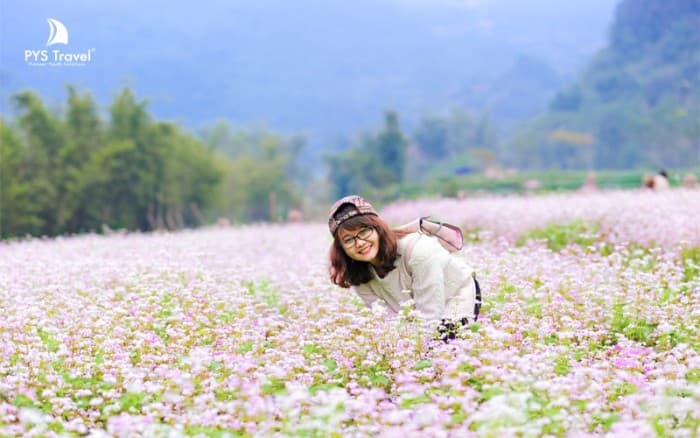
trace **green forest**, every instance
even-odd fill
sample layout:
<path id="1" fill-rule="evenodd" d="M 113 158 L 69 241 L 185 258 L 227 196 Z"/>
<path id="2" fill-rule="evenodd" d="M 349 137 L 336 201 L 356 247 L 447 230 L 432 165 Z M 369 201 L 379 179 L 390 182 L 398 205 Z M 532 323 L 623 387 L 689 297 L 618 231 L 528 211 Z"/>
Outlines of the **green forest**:
<path id="1" fill-rule="evenodd" d="M 146 101 L 139 101 L 127 87 L 119 93 L 110 107 L 108 120 L 103 120 L 92 96 L 69 87 L 67 104 L 59 116 L 48 109 L 37 95 L 31 92 L 18 93 L 13 100 L 19 116 L 13 125 L 0 120 L 0 196 L 2 236 L 51 235 L 99 230 L 104 228 L 138 230 L 173 229 L 204 224 L 221 214 L 236 220 L 260 220 L 270 218 L 268 197 L 275 192 L 275 207 L 285 211 L 296 202 L 295 192 L 289 182 L 295 178 L 296 155 L 304 143 L 297 139 L 286 140 L 267 132 L 233 132 L 227 124 L 219 123 L 206 134 L 206 141 L 184 131 L 175 124 L 157 121 L 148 113 Z"/>
<path id="2" fill-rule="evenodd" d="M 0 120 L 0 224 L 3 237 L 53 235 L 115 229 L 139 230 L 176 229 L 212 223 L 219 218 L 240 222 L 285 219 L 291 210 L 308 211 L 338 195 L 353 192 L 371 192 L 380 202 L 396 199 L 411 181 L 430 180 L 429 171 L 460 155 L 468 162 L 474 161 L 466 153 L 465 145 L 483 146 L 483 152 L 494 145 L 495 137 L 487 119 L 475 119 L 467 112 L 454 110 L 447 119 L 427 118 L 410 139 L 400 128 L 398 113 L 387 111 L 382 125 L 374 132 L 367 133 L 345 151 L 323 157 L 329 171 L 327 181 L 314 181 L 301 160 L 306 140 L 300 136 L 284 137 L 264 129 L 235 129 L 228 121 L 219 121 L 195 134 L 187 132 L 174 123 L 159 121 L 149 114 L 147 101 L 138 99 L 128 87 L 118 92 L 104 117 L 89 92 L 80 92 L 69 85 L 67 101 L 57 110 L 52 110 L 33 92 L 18 93 L 12 100 L 19 117 L 11 123 Z M 424 157 L 415 161 L 408 156 L 410 144 L 423 144 L 416 151 Z"/>
<path id="3" fill-rule="evenodd" d="M 15 117 L 0 120 L 0 237 L 56 235 L 113 229 L 143 230 L 176 229 L 211 223 L 222 217 L 237 222 L 285 219 L 292 209 L 313 217 L 331 199 L 357 191 L 381 203 L 399 198 L 435 194 L 454 196 L 464 190 L 516 190 L 521 185 L 512 178 L 498 183 L 485 176 L 488 171 L 540 172 L 538 178 L 561 179 L 561 183 L 544 183 L 545 189 L 574 188 L 588 171 L 624 171 L 613 186 L 637 185 L 641 171 L 663 169 L 690 169 L 700 165 L 700 4 L 693 0 L 623 0 L 618 6 L 607 46 L 577 79 L 560 91 L 550 103 L 548 110 L 505 138 L 489 113 L 449 107 L 444 112 L 425 115 L 410 133 L 402 129 L 400 113 L 388 109 L 373 131 L 363 133 L 344 148 L 333 147 L 322 157 L 327 175 L 320 181 L 304 164 L 305 137 L 278 134 L 263 128 L 237 129 L 233 122 L 221 120 L 193 134 L 175 123 L 156 120 L 149 112 L 148 100 L 137 97 L 128 86 L 116 94 L 108 108 L 99 108 L 90 92 L 67 86 L 67 101 L 54 109 L 33 91 L 22 91 L 11 98 Z"/>

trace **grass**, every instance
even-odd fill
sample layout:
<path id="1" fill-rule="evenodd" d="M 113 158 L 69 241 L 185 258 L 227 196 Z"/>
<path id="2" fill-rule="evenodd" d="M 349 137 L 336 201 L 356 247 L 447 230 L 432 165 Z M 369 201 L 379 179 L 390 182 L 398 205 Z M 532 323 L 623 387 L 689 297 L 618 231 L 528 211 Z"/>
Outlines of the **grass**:
<path id="1" fill-rule="evenodd" d="M 505 194 L 533 192 L 538 193 L 575 191 L 581 187 L 589 172 L 584 170 L 575 170 L 569 171 L 552 170 L 548 171 L 521 171 L 498 178 L 488 177 L 480 173 L 459 176 L 447 175 L 424 181 L 407 182 L 375 190 L 370 190 L 367 194 L 380 208 L 382 204 L 391 202 L 397 199 L 414 199 L 429 196 L 455 197 L 466 194 L 482 192 Z M 596 184 L 601 189 L 635 189 L 640 187 L 644 175 L 656 173 L 658 169 L 637 169 L 633 170 L 616 170 L 596 171 Z M 675 169 L 670 172 L 670 186 L 679 186 L 684 175 L 692 172 L 700 179 L 700 167 L 691 169 Z M 532 190 L 527 190 L 524 186 L 528 180 L 538 180 L 539 188 Z"/>
<path id="2" fill-rule="evenodd" d="M 686 248 L 681 251 L 681 257 L 683 265 L 683 275 L 684 281 L 688 282 L 696 278 L 700 273 L 700 247 L 695 247 L 693 248 Z"/>
<path id="3" fill-rule="evenodd" d="M 566 224 L 550 224 L 543 228 L 531 230 L 520 236 L 516 244 L 521 247 L 529 240 L 545 240 L 548 246 L 551 250 L 556 252 L 573 243 L 585 247 L 591 245 L 597 241 L 597 237 L 600 229 L 600 225 L 595 223 L 587 223 L 580 220 L 576 220 Z"/>

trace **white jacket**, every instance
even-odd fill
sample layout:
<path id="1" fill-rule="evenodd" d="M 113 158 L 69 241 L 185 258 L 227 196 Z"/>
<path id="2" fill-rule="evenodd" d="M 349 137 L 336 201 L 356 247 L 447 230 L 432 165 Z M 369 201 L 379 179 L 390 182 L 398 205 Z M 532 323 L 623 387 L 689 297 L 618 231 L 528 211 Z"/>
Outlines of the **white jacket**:
<path id="1" fill-rule="evenodd" d="M 439 320 L 443 318 L 458 319 L 468 317 L 472 322 L 474 317 L 475 285 L 473 278 L 473 271 L 461 257 L 451 254 L 441 246 L 435 237 L 417 233 L 412 233 L 398 241 L 398 256 L 394 264 L 395 268 L 383 278 L 378 277 L 374 268 L 369 266 L 374 279 L 355 287 L 355 290 L 369 308 L 377 301 L 395 314 L 399 312 L 402 303 L 410 299 L 414 300 L 416 308 L 426 320 Z M 411 274 L 407 271 L 403 257 L 406 247 L 412 239 L 418 239 L 412 249 L 408 263 Z"/>

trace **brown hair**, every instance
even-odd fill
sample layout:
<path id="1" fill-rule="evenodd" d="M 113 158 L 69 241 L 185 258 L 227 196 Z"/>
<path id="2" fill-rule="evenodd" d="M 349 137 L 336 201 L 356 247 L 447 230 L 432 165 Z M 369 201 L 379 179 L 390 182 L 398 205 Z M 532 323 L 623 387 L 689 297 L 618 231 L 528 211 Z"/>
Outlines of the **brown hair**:
<path id="1" fill-rule="evenodd" d="M 386 222 L 374 214 L 366 214 L 352 217 L 341 224 L 334 234 L 334 241 L 330 250 L 330 265 L 329 270 L 331 282 L 341 287 L 347 288 L 365 283 L 371 280 L 372 276 L 369 262 L 362 262 L 351 259 L 345 251 L 338 237 L 339 229 L 354 231 L 363 227 L 372 227 L 379 235 L 378 243 L 379 245 L 377 257 L 380 265 L 377 269 L 378 273 L 382 277 L 395 268 L 394 264 L 398 254 L 398 239 L 410 233 L 390 229 Z"/>

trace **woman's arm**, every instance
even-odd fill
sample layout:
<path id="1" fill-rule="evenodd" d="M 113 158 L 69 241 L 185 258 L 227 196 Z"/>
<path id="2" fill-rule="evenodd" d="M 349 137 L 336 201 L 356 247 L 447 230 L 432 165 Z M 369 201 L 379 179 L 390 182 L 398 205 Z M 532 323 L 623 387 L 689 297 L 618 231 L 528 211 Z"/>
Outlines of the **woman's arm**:
<path id="1" fill-rule="evenodd" d="M 354 287 L 354 289 L 357 294 L 363 301 L 368 308 L 371 308 L 372 306 L 379 298 L 372 290 L 368 283 L 365 283 Z"/>

